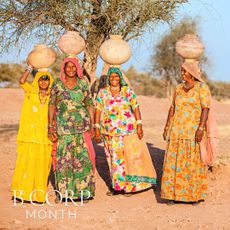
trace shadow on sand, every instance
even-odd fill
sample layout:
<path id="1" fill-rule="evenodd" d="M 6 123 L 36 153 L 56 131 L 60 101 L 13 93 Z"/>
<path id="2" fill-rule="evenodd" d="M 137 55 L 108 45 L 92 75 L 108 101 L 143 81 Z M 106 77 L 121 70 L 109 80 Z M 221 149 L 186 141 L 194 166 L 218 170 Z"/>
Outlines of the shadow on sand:
<path id="1" fill-rule="evenodd" d="M 160 194 L 160 188 L 161 184 L 162 172 L 164 158 L 165 150 L 156 147 L 152 144 L 151 143 L 147 143 L 147 144 L 153 164 L 157 174 L 157 184 L 153 189 L 158 203 L 164 203 L 164 200 L 161 199 Z M 96 167 L 98 172 L 100 176 L 104 181 L 108 188 L 109 189 L 111 189 L 111 182 L 109 170 L 103 146 L 98 144 L 94 143 L 94 146 L 96 154 Z"/>
<path id="2" fill-rule="evenodd" d="M 165 203 L 165 202 L 160 196 L 160 190 L 161 184 L 162 172 L 164 157 L 165 151 L 162 149 L 156 147 L 155 148 L 153 144 L 147 142 L 147 146 L 149 150 L 152 161 L 153 164 L 156 171 L 157 177 L 157 183 L 155 187 L 153 189 L 156 199 L 158 203 Z M 93 142 L 94 147 L 96 154 L 96 169 L 99 175 L 103 180 L 108 188 L 108 190 L 111 190 L 111 181 L 109 169 L 106 158 L 104 150 L 104 147 L 100 144 Z M 54 189 L 56 189 L 54 173 L 52 168 L 49 176 L 49 180 Z"/>

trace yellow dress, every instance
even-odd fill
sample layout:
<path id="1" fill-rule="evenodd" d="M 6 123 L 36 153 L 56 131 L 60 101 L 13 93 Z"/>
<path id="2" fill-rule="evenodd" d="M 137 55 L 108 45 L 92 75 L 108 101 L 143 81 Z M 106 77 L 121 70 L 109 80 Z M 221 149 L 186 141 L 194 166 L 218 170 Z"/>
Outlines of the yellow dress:
<path id="1" fill-rule="evenodd" d="M 193 88 L 186 93 L 183 89 L 183 84 L 179 85 L 176 90 L 175 108 L 175 112 L 168 135 L 168 140 L 164 162 L 161 189 L 161 197 L 165 199 L 188 202 L 194 202 L 202 200 L 206 197 L 207 187 L 207 183 L 206 179 L 207 175 L 207 169 L 201 160 L 199 143 L 195 142 L 195 134 L 200 122 L 202 108 L 209 108 L 210 104 L 210 92 L 208 86 L 204 83 L 197 82 Z"/>
<path id="2" fill-rule="evenodd" d="M 21 85 L 25 92 L 25 95 L 20 120 L 19 130 L 17 138 L 17 159 L 12 184 L 12 190 L 11 194 L 13 197 L 22 198 L 23 200 L 30 201 L 44 202 L 46 193 L 51 164 L 51 160 L 52 142 L 47 138 L 48 110 L 49 94 L 47 98 L 45 102 L 41 103 L 39 97 L 39 91 L 38 80 L 43 75 L 48 75 L 50 78 L 50 84 L 48 92 L 49 93 L 53 80 L 49 72 L 38 72 L 36 75 L 32 85 L 27 82 Z"/>

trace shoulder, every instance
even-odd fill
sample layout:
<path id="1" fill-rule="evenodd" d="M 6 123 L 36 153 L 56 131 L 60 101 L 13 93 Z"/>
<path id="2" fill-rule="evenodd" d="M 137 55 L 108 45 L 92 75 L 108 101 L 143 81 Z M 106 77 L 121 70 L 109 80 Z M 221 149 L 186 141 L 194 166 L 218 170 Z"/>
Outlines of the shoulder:
<path id="1" fill-rule="evenodd" d="M 53 83 L 53 85 L 61 85 L 62 83 L 61 79 L 59 78 L 55 79 L 55 81 Z"/>
<path id="2" fill-rule="evenodd" d="M 183 88 L 184 84 L 182 83 L 181 83 L 177 85 L 175 91 L 176 92 L 178 92 Z"/>
<path id="3" fill-rule="evenodd" d="M 128 86 L 123 86 L 122 89 L 123 92 L 130 93 L 134 93 L 134 91 L 132 87 Z"/>
<path id="4" fill-rule="evenodd" d="M 109 87 L 103 87 L 105 88 L 101 88 L 99 91 L 99 93 L 101 96 L 104 95 L 108 94 L 109 90 Z"/>
<path id="5" fill-rule="evenodd" d="M 207 83 L 203 82 L 198 82 L 197 84 L 201 90 L 202 91 L 210 91 L 209 86 L 208 87 Z"/>
<path id="6" fill-rule="evenodd" d="M 89 85 L 88 81 L 87 81 L 83 78 L 78 78 L 78 81 L 83 89 L 84 90 L 88 90 L 89 89 Z"/>
<path id="7" fill-rule="evenodd" d="M 207 84 L 208 83 L 203 82 L 199 82 L 200 87 L 203 88 L 209 88 Z"/>
<path id="8" fill-rule="evenodd" d="M 61 79 L 59 79 L 59 78 L 55 80 L 51 86 L 51 90 L 54 90 L 55 92 L 59 90 L 62 86 L 63 85 Z"/>

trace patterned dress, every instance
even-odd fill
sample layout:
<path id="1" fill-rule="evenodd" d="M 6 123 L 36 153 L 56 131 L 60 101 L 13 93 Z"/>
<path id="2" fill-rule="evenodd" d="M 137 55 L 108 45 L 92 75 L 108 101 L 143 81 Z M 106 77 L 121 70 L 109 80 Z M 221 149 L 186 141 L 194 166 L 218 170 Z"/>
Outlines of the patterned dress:
<path id="1" fill-rule="evenodd" d="M 188 202 L 194 202 L 202 200 L 206 197 L 207 183 L 206 181 L 207 169 L 201 160 L 199 143 L 195 142 L 195 134 L 199 126 L 202 108 L 209 108 L 210 104 L 210 92 L 208 86 L 204 83 L 196 82 L 195 86 L 187 92 L 184 91 L 182 83 L 176 88 L 175 112 L 168 135 L 168 140 L 163 170 L 161 194 L 162 198 L 172 200 Z"/>
<path id="2" fill-rule="evenodd" d="M 56 105 L 56 116 L 58 140 L 57 145 L 57 163 L 55 173 L 55 178 L 58 190 L 62 193 L 62 197 L 71 196 L 75 198 L 80 198 L 82 194 L 86 197 L 93 197 L 95 192 L 95 186 L 93 168 L 92 162 L 90 161 L 89 152 L 84 137 L 84 133 L 90 129 L 90 116 L 87 107 L 93 105 L 93 102 L 89 92 L 88 85 L 84 80 L 77 78 L 77 86 L 70 90 L 66 88 L 60 79 L 57 79 L 52 86 L 50 100 L 50 105 Z"/>
<path id="3" fill-rule="evenodd" d="M 133 111 L 138 105 L 135 94 L 132 89 L 126 86 L 122 86 L 119 96 L 113 96 L 108 87 L 100 90 L 96 100 L 96 108 L 101 111 L 101 133 L 103 134 L 105 151 L 108 164 L 109 165 L 112 182 L 112 188 L 116 190 L 123 190 L 127 192 L 133 192 L 142 190 L 150 187 L 156 183 L 156 176 L 146 144 L 139 140 L 136 133 L 137 126 Z"/>

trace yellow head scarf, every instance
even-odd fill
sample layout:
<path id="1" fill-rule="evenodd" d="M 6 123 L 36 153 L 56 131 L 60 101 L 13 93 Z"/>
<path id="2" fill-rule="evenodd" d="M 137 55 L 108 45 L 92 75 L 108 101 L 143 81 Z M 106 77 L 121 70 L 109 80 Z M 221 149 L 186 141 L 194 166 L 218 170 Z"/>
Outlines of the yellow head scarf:
<path id="1" fill-rule="evenodd" d="M 44 75 L 48 75 L 50 79 L 50 83 L 49 86 L 48 91 L 50 91 L 52 85 L 54 81 L 54 80 L 49 71 L 38 71 L 36 74 L 34 79 L 31 85 L 32 85 L 32 92 L 34 93 L 38 93 L 39 91 L 39 87 L 38 82 L 40 78 Z"/>

